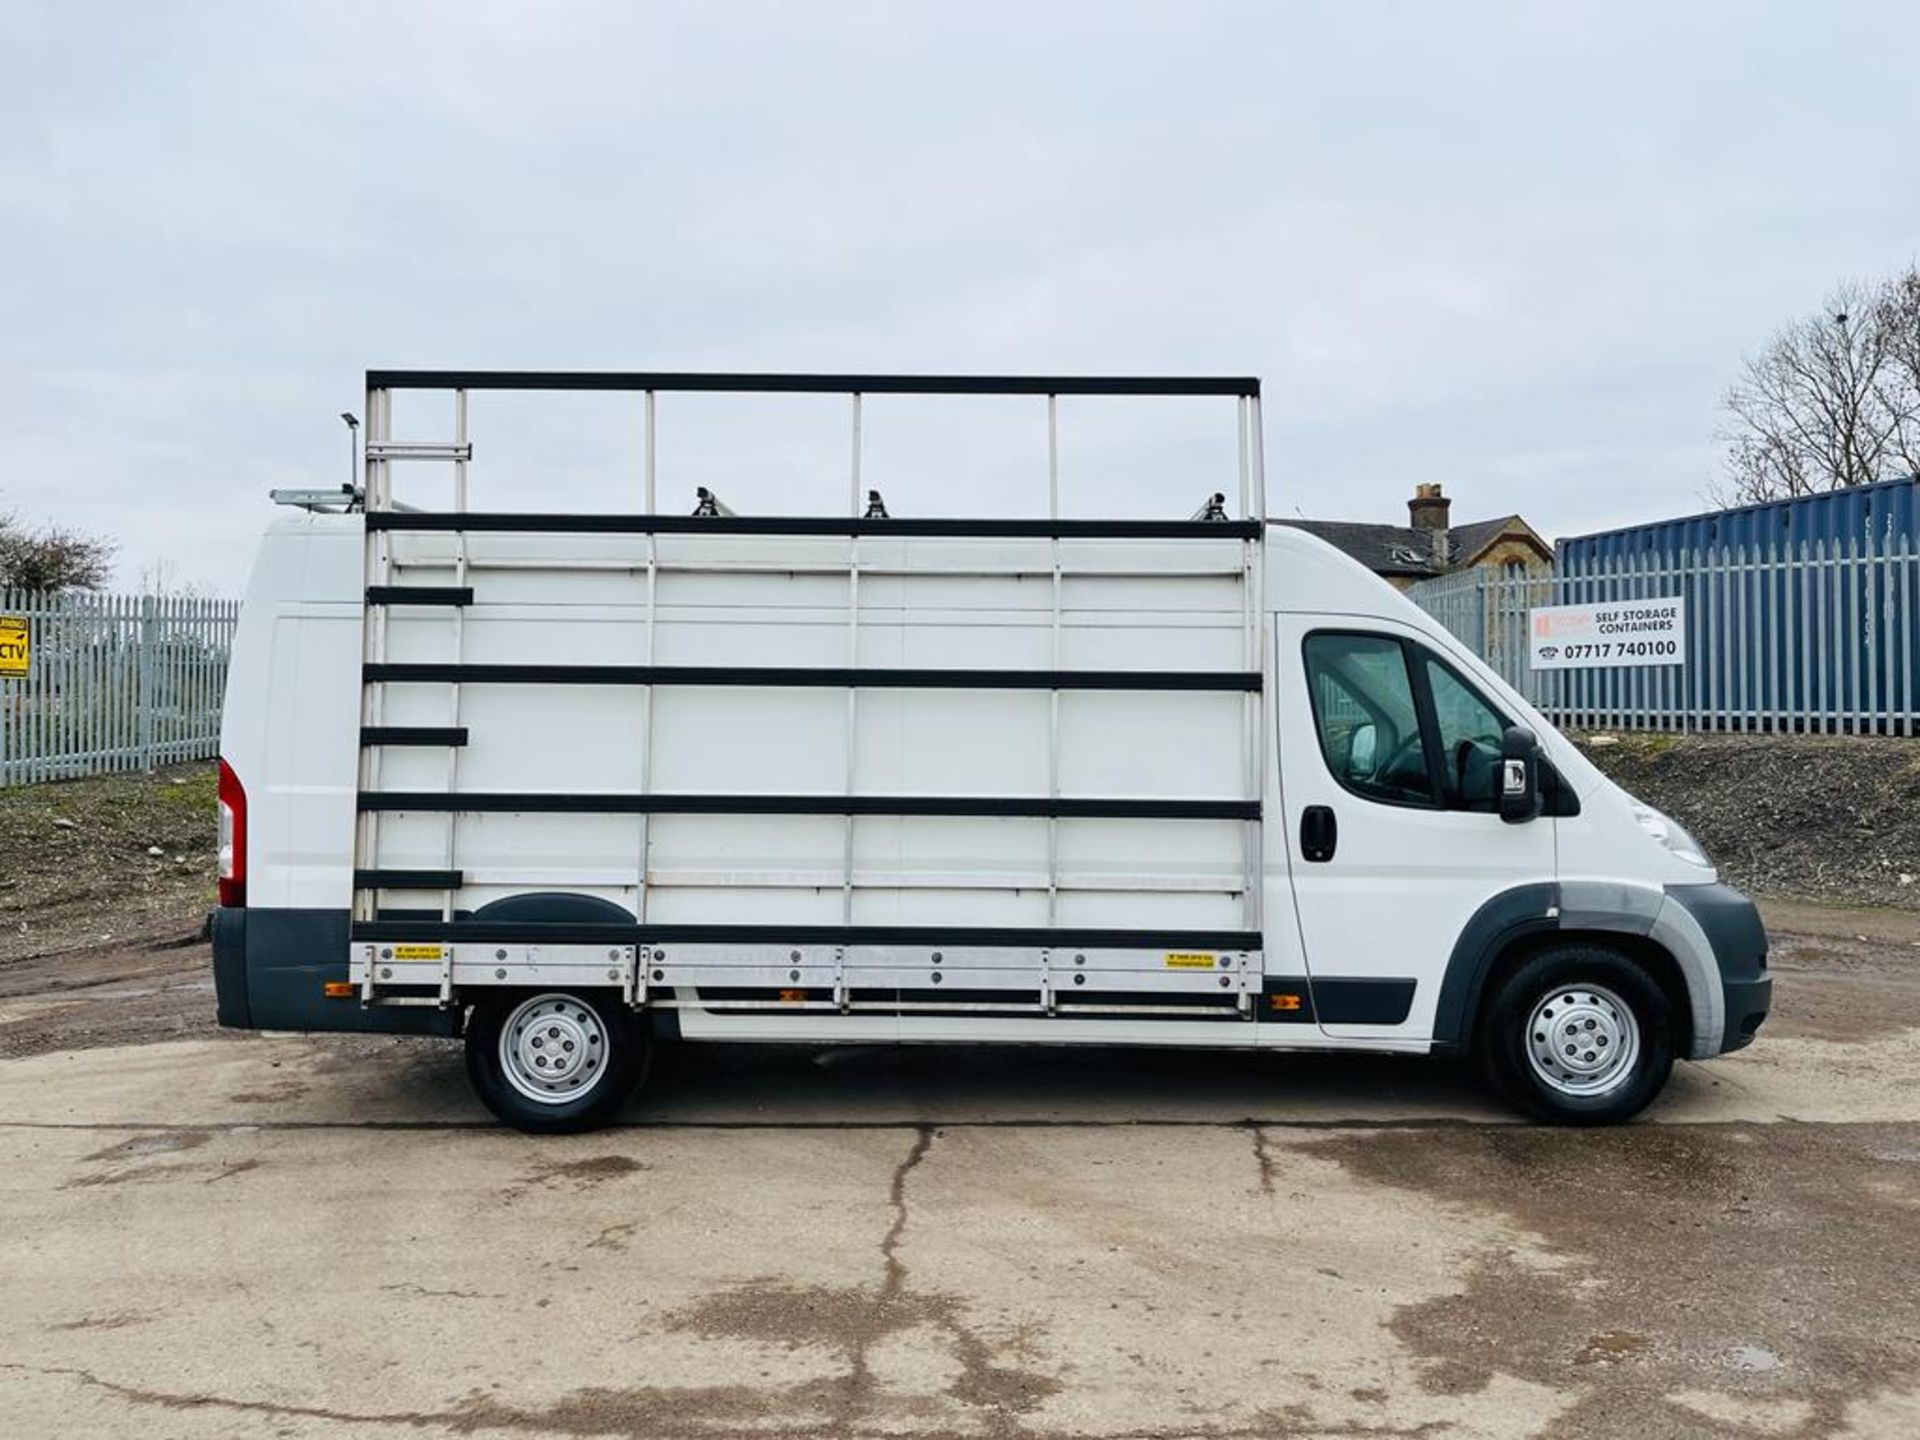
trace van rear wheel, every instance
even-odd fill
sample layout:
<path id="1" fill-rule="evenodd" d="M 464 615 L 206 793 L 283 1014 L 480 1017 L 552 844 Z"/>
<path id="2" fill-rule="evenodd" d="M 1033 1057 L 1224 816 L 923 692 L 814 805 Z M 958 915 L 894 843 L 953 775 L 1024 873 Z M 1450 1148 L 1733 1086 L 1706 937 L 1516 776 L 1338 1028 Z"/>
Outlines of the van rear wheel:
<path id="1" fill-rule="evenodd" d="M 1490 996 L 1476 1038 L 1482 1067 L 1494 1087 L 1525 1113 L 1549 1122 L 1582 1125 L 1617 1123 L 1638 1114 L 1664 1087 L 1674 1062 L 1673 1018 L 1666 994 L 1647 972 L 1627 956 L 1600 946 L 1572 944 L 1549 947 L 1526 959 Z"/>
<path id="2" fill-rule="evenodd" d="M 594 1129 L 610 1120 L 644 1077 L 650 1054 L 644 1025 L 614 995 L 591 991 L 525 990 L 489 995 L 476 1003 L 466 1031 L 466 1061 L 469 1078 L 480 1099 L 502 1122 L 531 1133 L 571 1133 Z"/>

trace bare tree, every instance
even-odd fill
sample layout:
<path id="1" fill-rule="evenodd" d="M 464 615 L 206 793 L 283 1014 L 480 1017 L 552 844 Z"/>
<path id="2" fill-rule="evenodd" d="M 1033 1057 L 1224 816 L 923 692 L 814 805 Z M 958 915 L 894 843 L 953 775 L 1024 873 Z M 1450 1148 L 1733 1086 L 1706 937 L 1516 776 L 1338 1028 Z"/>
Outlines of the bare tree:
<path id="1" fill-rule="evenodd" d="M 1874 291 L 1852 283 L 1835 290 L 1821 313 L 1788 325 L 1745 364 L 1743 377 L 1724 396 L 1726 471 L 1713 497 L 1722 504 L 1743 504 L 1865 484 L 1906 472 L 1900 464 L 1907 412 L 1888 303 L 1893 285 Z"/>
<path id="2" fill-rule="evenodd" d="M 14 515 L 0 515 L 0 587 L 40 591 L 99 588 L 109 580 L 116 545 L 111 541 L 52 526 L 32 531 Z"/>
<path id="3" fill-rule="evenodd" d="M 160 557 L 141 567 L 137 587 L 142 595 L 163 596 L 196 599 L 208 598 L 210 593 L 207 588 L 198 582 L 181 579 L 178 565 L 170 558 Z"/>
<path id="4" fill-rule="evenodd" d="M 1888 284 L 1877 298 L 1877 323 L 1887 337 L 1888 372 L 1883 385 L 1882 403 L 1896 423 L 1891 446 L 1899 469 L 1907 474 L 1920 474 L 1920 267 L 1914 267 Z"/>

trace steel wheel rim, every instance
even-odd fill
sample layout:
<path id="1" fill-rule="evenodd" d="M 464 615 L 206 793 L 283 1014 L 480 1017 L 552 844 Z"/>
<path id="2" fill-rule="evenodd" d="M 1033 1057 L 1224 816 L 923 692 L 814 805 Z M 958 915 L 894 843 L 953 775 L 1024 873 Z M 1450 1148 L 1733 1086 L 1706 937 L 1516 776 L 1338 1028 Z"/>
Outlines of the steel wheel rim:
<path id="1" fill-rule="evenodd" d="M 533 996 L 515 1007 L 502 1027 L 498 1044 L 500 1067 L 510 1086 L 524 1098 L 543 1105 L 567 1104 L 594 1090 L 606 1072 L 608 1047 L 604 1024 L 595 1010 L 577 998 L 560 992 Z"/>
<path id="2" fill-rule="evenodd" d="M 1581 984 L 1556 988 L 1545 995 L 1532 1010 L 1523 1039 L 1532 1073 L 1549 1089 L 1561 1095 L 1590 1098 L 1609 1094 L 1626 1084 L 1633 1072 L 1641 1050 L 1640 1026 L 1633 1010 L 1615 992 L 1599 986 Z"/>

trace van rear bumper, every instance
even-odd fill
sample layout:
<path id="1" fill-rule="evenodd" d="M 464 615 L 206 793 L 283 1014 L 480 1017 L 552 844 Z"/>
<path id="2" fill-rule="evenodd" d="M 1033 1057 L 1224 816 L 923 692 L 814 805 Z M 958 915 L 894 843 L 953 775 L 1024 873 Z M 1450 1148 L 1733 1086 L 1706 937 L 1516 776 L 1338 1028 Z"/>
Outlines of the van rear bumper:
<path id="1" fill-rule="evenodd" d="M 253 1029 L 246 964 L 246 930 L 247 912 L 244 908 L 223 906 L 212 911 L 209 917 L 217 1022 L 224 1028 Z"/>
<path id="2" fill-rule="evenodd" d="M 324 996 L 324 985 L 348 980 L 349 911 L 341 910 L 221 907 L 211 914 L 212 958 L 218 1024 L 228 1028 L 324 1032 L 400 1033 L 451 1036 L 458 1033 L 458 1012 L 414 1007 L 366 1007 L 355 997 L 334 1000 Z"/>

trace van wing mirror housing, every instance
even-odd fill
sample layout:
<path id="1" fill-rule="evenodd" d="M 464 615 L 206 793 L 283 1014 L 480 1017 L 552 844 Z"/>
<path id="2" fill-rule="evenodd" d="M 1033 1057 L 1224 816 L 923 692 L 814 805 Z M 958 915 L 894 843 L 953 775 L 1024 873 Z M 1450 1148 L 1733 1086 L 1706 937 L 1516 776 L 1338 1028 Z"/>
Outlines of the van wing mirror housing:
<path id="1" fill-rule="evenodd" d="M 1529 727 L 1515 725 L 1507 728 L 1502 737 L 1497 799 L 1500 818 L 1507 823 L 1523 823 L 1533 820 L 1541 813 L 1543 805 L 1541 779 L 1542 758 L 1537 737 Z"/>
<path id="2" fill-rule="evenodd" d="M 1364 779 L 1372 776 L 1378 763 L 1377 746 L 1377 727 L 1371 722 L 1362 722 L 1350 732 L 1347 760 L 1347 779 Z"/>

